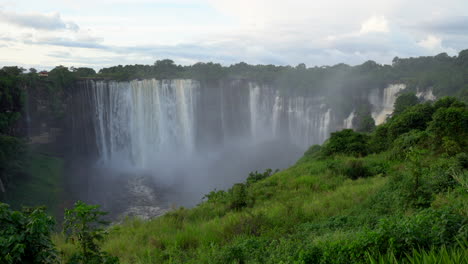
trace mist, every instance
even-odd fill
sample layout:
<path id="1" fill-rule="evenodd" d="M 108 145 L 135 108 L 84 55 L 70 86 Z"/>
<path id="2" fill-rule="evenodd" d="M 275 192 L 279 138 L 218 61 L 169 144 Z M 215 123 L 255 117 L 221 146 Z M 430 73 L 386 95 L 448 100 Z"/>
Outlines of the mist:
<path id="1" fill-rule="evenodd" d="M 116 217 L 131 215 L 149 218 L 162 214 L 171 208 L 180 206 L 191 207 L 203 201 L 203 196 L 213 190 L 228 189 L 235 183 L 244 182 L 250 172 L 286 168 L 294 164 L 311 145 L 323 143 L 333 131 L 355 127 L 363 115 L 371 116 L 380 124 L 393 109 L 393 104 L 398 92 L 405 88 L 404 84 L 370 86 L 348 95 L 353 89 L 344 90 L 347 76 L 329 75 L 323 82 L 324 86 L 302 94 L 299 89 L 284 89 L 284 84 L 295 85 L 301 80 L 287 82 L 295 76 L 285 74 L 274 77 L 280 81 L 271 84 L 243 79 L 225 78 L 215 82 L 201 82 L 194 79 L 146 79 L 127 81 L 101 80 L 81 80 L 76 83 L 69 107 L 73 125 L 71 139 L 75 148 L 74 155 L 70 160 L 70 188 L 75 194 L 75 198 L 102 205 Z M 296 67 L 295 72 L 306 71 Z"/>

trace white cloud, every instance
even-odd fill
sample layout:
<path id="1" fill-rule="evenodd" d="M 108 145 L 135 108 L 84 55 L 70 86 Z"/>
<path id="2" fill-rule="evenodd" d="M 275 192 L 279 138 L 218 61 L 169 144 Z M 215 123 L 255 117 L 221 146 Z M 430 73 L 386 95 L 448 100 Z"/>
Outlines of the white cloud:
<path id="1" fill-rule="evenodd" d="M 63 64 L 69 66 L 77 64 L 96 67 L 122 64 L 149 63 L 157 59 L 172 58 L 178 63 L 190 63 L 198 61 L 213 61 L 227 64 L 243 61 L 250 63 L 296 64 L 303 62 L 310 66 L 340 63 L 357 64 L 369 59 L 388 64 L 395 55 L 400 57 L 428 55 L 444 51 L 455 53 L 466 47 L 466 13 L 468 1 L 458 0 L 446 0 L 442 2 L 437 0 L 384 0 L 380 1 L 364 0 L 347 1 L 337 0 L 254 0 L 134 0 L 100 0 L 44 0 L 40 2 L 13 1 L 11 5 L 0 4 L 0 44 L 4 61 L 16 60 L 20 64 L 31 63 L 49 65 Z"/>
<path id="2" fill-rule="evenodd" d="M 24 14 L 20 14 L 13 12 L 6 12 L 0 10 L 0 21 L 17 26 L 42 30 L 66 30 L 77 31 L 80 29 L 76 23 L 62 20 L 59 13 L 46 14 L 32 13 Z"/>
<path id="3" fill-rule="evenodd" d="M 431 50 L 438 50 L 442 49 L 442 39 L 433 35 L 428 35 L 426 38 L 418 42 L 418 45 L 426 49 Z"/>
<path id="4" fill-rule="evenodd" d="M 374 33 L 388 33 L 389 31 L 389 27 L 388 22 L 384 16 L 372 16 L 363 23 L 362 23 L 360 31 L 361 34 Z"/>

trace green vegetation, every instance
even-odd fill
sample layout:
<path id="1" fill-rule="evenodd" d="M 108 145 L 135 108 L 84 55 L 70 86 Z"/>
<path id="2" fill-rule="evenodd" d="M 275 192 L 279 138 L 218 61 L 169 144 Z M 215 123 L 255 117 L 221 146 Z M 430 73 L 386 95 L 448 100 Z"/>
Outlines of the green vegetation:
<path id="1" fill-rule="evenodd" d="M 9 209 L 8 205 L 0 203 L 0 263 L 8 264 L 25 263 L 43 263 L 45 264 L 57 262 L 56 250 L 50 239 L 50 233 L 55 223 L 52 217 L 46 215 L 44 208 L 30 209 L 26 208 L 21 211 L 13 211 Z"/>
<path id="2" fill-rule="evenodd" d="M 108 222 L 101 220 L 101 217 L 107 214 L 106 212 L 100 211 L 98 205 L 88 205 L 80 201 L 78 201 L 73 209 L 65 210 L 65 214 L 64 231 L 68 234 L 67 239 L 71 241 L 76 241 L 79 245 L 80 251 L 71 257 L 69 263 L 86 263 L 107 264 L 118 263 L 118 259 L 110 256 L 106 253 L 102 252 L 97 242 L 103 240 L 107 232 L 100 226 L 108 224 Z"/>
<path id="3" fill-rule="evenodd" d="M 16 211 L 10 210 L 9 206 L 0 202 L 0 263 L 5 264 L 29 263 L 33 264 L 38 263 L 50 264 L 55 263 L 64 263 L 62 259 L 57 256 L 57 251 L 51 240 L 51 233 L 55 223 L 52 217 L 48 216 L 45 212 L 44 207 L 32 208 L 24 208 L 20 211 Z M 101 251 L 97 242 L 103 239 L 106 234 L 105 230 L 100 226 L 108 223 L 99 218 L 107 213 L 98 210 L 99 206 L 93 205 L 88 205 L 80 201 L 75 204 L 74 209 L 65 210 L 64 232 L 66 233 L 67 241 L 75 242 L 75 240 L 81 249 L 65 262 L 69 264 L 115 264 L 119 263 L 117 258 Z"/>
<path id="4" fill-rule="evenodd" d="M 397 98 L 395 103 L 394 105 L 394 109 L 393 114 L 396 115 L 397 115 L 405 111 L 407 108 L 415 105 L 418 104 L 419 99 L 417 97 L 414 93 L 406 93 L 402 94 Z"/>
<path id="5" fill-rule="evenodd" d="M 462 263 L 467 260 L 468 222 L 468 162 L 467 147 L 468 129 L 466 120 L 467 106 L 452 98 L 444 98 L 434 103 L 410 106 L 371 133 L 363 134 L 348 130 L 334 133 L 323 146 L 312 146 L 296 164 L 289 169 L 273 173 L 270 169 L 263 173 L 252 172 L 246 182 L 237 184 L 227 191 L 213 191 L 205 196 L 205 201 L 192 209 L 180 208 L 150 221 L 130 219 L 109 229 L 109 237 L 99 245 L 107 252 L 120 258 L 121 263 Z M 66 242 L 63 237 L 57 235 L 54 239 L 65 260 L 80 251 L 79 247 Z M 402 122 L 402 120 L 417 120 L 413 122 Z M 445 127 L 457 129 L 455 133 Z"/>
<path id="6" fill-rule="evenodd" d="M 4 192 L 11 179 L 21 172 L 24 148 L 23 142 L 17 137 L 20 133 L 17 124 L 21 116 L 24 96 L 23 92 L 20 88 L 22 81 L 20 77 L 21 70 L 17 67 L 5 67 L 0 70 L 0 193 Z"/>
<path id="7" fill-rule="evenodd" d="M 47 156 L 42 154 L 29 154 L 23 169 L 24 173 L 18 176 L 11 184 L 8 191 L 4 195 L 5 197 L 4 202 L 9 203 L 14 209 L 19 209 L 23 206 L 39 206 L 43 205 L 47 206 L 48 212 L 55 216 L 62 214 L 64 205 L 62 204 L 63 198 L 63 160 L 59 158 Z"/>
<path id="8" fill-rule="evenodd" d="M 289 66 L 261 65 L 250 65 L 243 62 L 225 67 L 215 63 L 198 63 L 188 66 L 177 65 L 171 60 L 158 60 L 152 65 L 120 65 L 102 69 L 93 77 L 121 80 L 143 79 L 148 78 L 164 79 L 185 78 L 195 79 L 204 82 L 211 82 L 224 79 L 244 79 L 261 83 L 272 84 L 289 94 L 298 94 L 307 95 L 314 94 L 333 95 L 339 93 L 344 94 L 345 101 L 335 98 L 330 98 L 330 101 L 337 100 L 345 107 L 345 112 L 351 112 L 349 98 L 360 100 L 355 96 L 357 92 L 385 86 L 396 82 L 405 83 L 410 91 L 416 92 L 423 89 L 431 88 L 436 96 L 449 95 L 456 95 L 463 98 L 468 88 L 466 54 L 468 50 L 460 51 L 458 56 L 451 57 L 444 53 L 434 56 L 411 58 L 406 59 L 395 57 L 391 65 L 381 65 L 373 61 L 368 61 L 360 65 L 354 66 L 343 64 L 307 68 L 304 64 L 300 64 L 295 67 Z"/>

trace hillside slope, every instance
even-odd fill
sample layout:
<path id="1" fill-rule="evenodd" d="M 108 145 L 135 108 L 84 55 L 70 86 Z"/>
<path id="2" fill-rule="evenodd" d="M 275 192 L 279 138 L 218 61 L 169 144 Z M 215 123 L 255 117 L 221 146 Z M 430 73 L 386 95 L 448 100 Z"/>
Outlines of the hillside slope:
<path id="1" fill-rule="evenodd" d="M 447 96 L 436 102 L 403 107 L 383 125 L 379 126 L 370 135 L 349 130 L 332 133 L 331 138 L 321 146 L 312 146 L 294 166 L 279 172 L 251 173 L 246 182 L 237 184 L 227 191 L 213 191 L 206 195 L 204 202 L 192 209 L 178 208 L 160 218 L 149 221 L 130 219 L 111 228 L 109 237 L 101 244 L 104 250 L 120 258 L 121 263 L 397 263 L 466 263 L 468 234 L 468 110 L 465 104 Z M 77 250 L 73 244 L 65 243 L 62 236 L 56 236 L 55 240 L 66 259 Z"/>

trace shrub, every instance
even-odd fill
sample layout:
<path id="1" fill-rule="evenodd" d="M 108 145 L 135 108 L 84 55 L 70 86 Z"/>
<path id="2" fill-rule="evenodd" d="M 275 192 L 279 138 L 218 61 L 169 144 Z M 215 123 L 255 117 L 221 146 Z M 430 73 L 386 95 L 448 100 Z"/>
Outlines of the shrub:
<path id="1" fill-rule="evenodd" d="M 354 131 L 350 129 L 345 129 L 338 132 L 331 133 L 330 139 L 326 142 L 322 148 L 324 154 L 329 156 L 336 154 L 347 154 L 357 156 L 365 156 L 368 152 L 368 136 Z"/>
<path id="2" fill-rule="evenodd" d="M 413 93 L 403 93 L 398 96 L 394 104 L 394 110 L 393 115 L 397 115 L 403 112 L 410 107 L 415 105 L 418 104 L 419 100 L 415 94 Z"/>
<path id="3" fill-rule="evenodd" d="M 103 240 L 107 233 L 101 226 L 108 223 L 100 219 L 100 218 L 108 213 L 100 211 L 98 205 L 88 205 L 80 201 L 75 203 L 74 209 L 65 210 L 65 214 L 64 231 L 73 242 L 79 242 L 80 253 L 73 256 L 69 262 L 70 263 L 80 263 L 82 262 L 88 264 L 94 263 L 99 264 L 97 263 L 111 264 L 118 263 L 118 259 L 109 255 L 106 253 L 101 251 L 98 242 Z"/>
<path id="4" fill-rule="evenodd" d="M 347 161 L 344 169 L 343 174 L 349 178 L 354 180 L 360 178 L 365 178 L 371 176 L 371 174 L 369 170 L 364 164 L 363 160 L 361 159 L 352 159 Z"/>
<path id="5" fill-rule="evenodd" d="M 424 103 L 426 104 L 421 104 L 410 107 L 400 114 L 391 118 L 388 125 L 388 135 L 390 139 L 394 139 L 403 134 L 415 129 L 421 131 L 425 130 L 429 123 L 432 119 L 433 109 L 429 103 Z"/>
<path id="6" fill-rule="evenodd" d="M 312 145 L 304 154 L 304 156 L 315 157 L 317 157 L 320 152 L 321 148 L 321 146 L 319 145 Z"/>
<path id="7" fill-rule="evenodd" d="M 433 119 L 429 126 L 428 130 L 433 133 L 436 139 L 435 143 L 436 142 L 441 141 L 445 137 L 447 137 L 446 141 L 450 139 L 459 145 L 463 150 L 468 144 L 468 109 L 464 107 L 449 107 L 447 108 L 439 108 L 433 116 Z"/>
<path id="8" fill-rule="evenodd" d="M 275 170 L 274 173 L 272 169 L 267 169 L 263 172 L 265 173 L 258 173 L 257 171 L 253 172 L 250 172 L 248 177 L 246 181 L 247 185 L 249 185 L 264 179 L 269 177 L 275 173 L 279 171 L 280 170 Z"/>
<path id="9" fill-rule="evenodd" d="M 367 133 L 374 131 L 375 127 L 376 127 L 375 122 L 375 121 L 370 114 L 368 114 L 358 119 L 356 127 L 356 131 L 361 132 L 369 132 Z"/>
<path id="10" fill-rule="evenodd" d="M 434 109 L 437 110 L 441 108 L 458 107 L 464 107 L 467 105 L 457 99 L 458 98 L 446 96 L 437 100 L 434 104 Z"/>
<path id="11" fill-rule="evenodd" d="M 385 123 L 378 126 L 377 127 L 372 134 L 369 141 L 369 148 L 370 152 L 377 153 L 387 150 L 391 145 L 392 141 L 389 137 L 389 133 L 388 130 L 389 124 Z"/>
<path id="12" fill-rule="evenodd" d="M 416 147 L 420 146 L 425 147 L 429 139 L 429 134 L 425 131 L 413 130 L 408 132 L 401 135 L 394 141 L 392 151 L 392 157 L 394 158 L 401 159 L 405 158 L 406 154 L 412 147 Z"/>
<path id="13" fill-rule="evenodd" d="M 247 196 L 246 185 L 241 183 L 237 183 L 229 190 L 230 200 L 229 207 L 230 209 L 239 210 L 247 206 Z"/>
<path id="14" fill-rule="evenodd" d="M 456 155 L 455 158 L 460 166 L 464 169 L 468 169 L 468 154 L 467 154 L 464 152 Z"/>
<path id="15" fill-rule="evenodd" d="M 8 205 L 0 203 L 0 263 L 10 264 L 21 263 L 57 263 L 56 251 L 49 237 L 55 223 L 53 219 L 45 213 L 45 208 L 41 207 L 37 208 L 25 208 L 21 211 L 14 211 L 10 210 Z"/>

